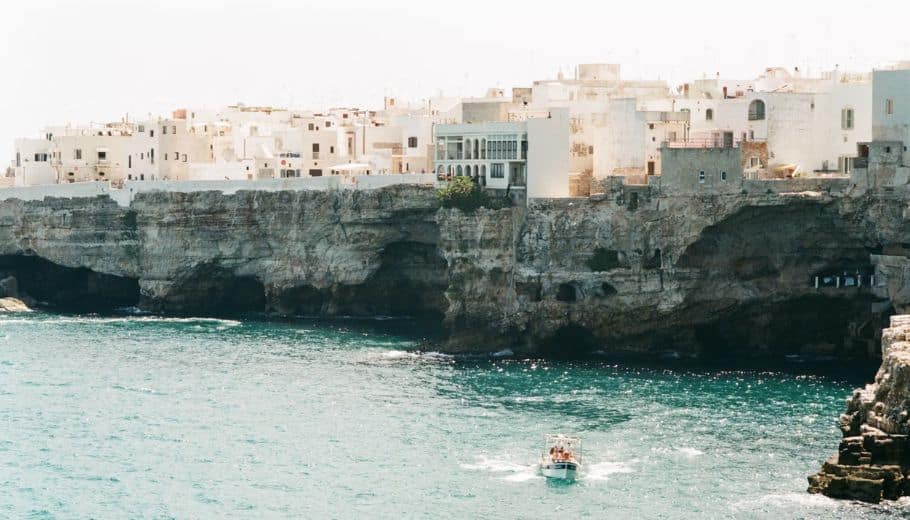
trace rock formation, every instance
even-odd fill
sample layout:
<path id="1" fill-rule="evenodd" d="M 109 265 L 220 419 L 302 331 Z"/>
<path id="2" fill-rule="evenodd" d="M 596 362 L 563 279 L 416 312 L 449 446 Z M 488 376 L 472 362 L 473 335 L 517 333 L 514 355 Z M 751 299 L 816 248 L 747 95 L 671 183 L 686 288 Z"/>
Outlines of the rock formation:
<path id="1" fill-rule="evenodd" d="M 872 384 L 856 390 L 847 404 L 847 410 L 840 418 L 840 426 L 843 434 L 838 453 L 825 463 L 819 473 L 809 477 L 809 493 L 822 493 L 830 497 L 860 500 L 877 503 L 883 499 L 893 500 L 910 493 L 910 314 L 891 317 L 891 326 L 882 333 L 882 363 Z"/>
<path id="2" fill-rule="evenodd" d="M 762 357 L 807 354 L 848 358 L 877 357 L 878 335 L 889 314 L 910 308 L 910 213 L 906 208 L 910 195 L 897 189 L 854 196 L 823 191 L 794 193 L 768 191 L 673 197 L 644 187 L 622 187 L 592 198 L 534 201 L 529 206 L 465 213 L 456 209 L 440 209 L 432 187 L 397 186 L 376 190 L 193 192 L 139 192 L 127 208 L 106 197 L 0 202 L 0 278 L 15 275 L 20 289 L 42 303 L 64 307 L 103 309 L 135 305 L 156 312 L 206 314 L 261 312 L 279 315 L 408 315 L 440 320 L 448 334 L 443 347 L 451 351 L 487 351 L 509 347 L 517 353 L 653 355 Z M 844 287 L 825 282 L 844 276 Z"/>

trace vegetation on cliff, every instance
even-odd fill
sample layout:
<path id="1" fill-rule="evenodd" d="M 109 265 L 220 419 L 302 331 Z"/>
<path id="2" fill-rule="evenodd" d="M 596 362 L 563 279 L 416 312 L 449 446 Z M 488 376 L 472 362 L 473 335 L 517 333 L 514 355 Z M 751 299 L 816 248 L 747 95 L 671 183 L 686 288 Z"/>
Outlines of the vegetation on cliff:
<path id="1" fill-rule="evenodd" d="M 511 200 L 507 198 L 491 196 L 468 176 L 455 177 L 446 187 L 437 190 L 437 195 L 443 208 L 457 208 L 466 212 L 472 212 L 481 207 L 493 209 L 499 209 L 511 206 Z"/>

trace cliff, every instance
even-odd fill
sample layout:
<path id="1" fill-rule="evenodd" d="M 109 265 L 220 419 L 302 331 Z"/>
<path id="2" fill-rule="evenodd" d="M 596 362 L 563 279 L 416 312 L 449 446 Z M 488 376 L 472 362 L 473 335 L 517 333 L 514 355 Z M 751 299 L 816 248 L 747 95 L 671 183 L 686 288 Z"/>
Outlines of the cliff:
<path id="1" fill-rule="evenodd" d="M 809 493 L 821 493 L 836 498 L 853 499 L 876 503 L 884 499 L 894 499 L 910 494 L 910 385 L 910 315 L 892 316 L 890 327 L 882 333 L 882 363 L 872 384 L 856 390 L 847 404 L 847 410 L 840 418 L 840 426 L 843 434 L 838 453 L 825 463 L 819 473 L 809 477 Z"/>
<path id="2" fill-rule="evenodd" d="M 395 186 L 373 190 L 350 190 L 149 192 L 136 194 L 127 207 L 106 197 L 0 201 L 0 279 L 13 274 L 23 292 L 40 302 L 79 309 L 136 305 L 157 312 L 205 314 L 264 312 L 276 315 L 408 315 L 438 320 L 448 333 L 443 347 L 451 351 L 488 351 L 507 347 L 519 352 L 575 356 L 595 351 L 635 356 L 763 357 L 808 354 L 842 358 L 874 357 L 882 324 L 910 301 L 910 228 L 906 193 L 892 190 L 853 196 L 816 191 L 793 193 L 771 190 L 684 197 L 665 196 L 646 187 L 620 187 L 596 198 L 534 201 L 529 206 L 469 213 L 438 207 L 434 188 L 415 186 Z"/>

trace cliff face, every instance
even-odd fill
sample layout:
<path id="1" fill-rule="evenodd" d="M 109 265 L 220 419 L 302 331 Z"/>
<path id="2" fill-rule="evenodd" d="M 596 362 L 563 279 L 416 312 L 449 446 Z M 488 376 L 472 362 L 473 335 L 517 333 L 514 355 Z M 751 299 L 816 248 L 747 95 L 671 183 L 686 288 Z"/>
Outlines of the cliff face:
<path id="1" fill-rule="evenodd" d="M 432 187 L 399 186 L 370 191 L 334 191 L 141 193 L 124 209 L 106 197 L 0 202 L 0 277 L 15 275 L 23 292 L 39 300 L 60 305 L 107 307 L 137 304 L 152 311 L 186 313 L 268 312 L 281 315 L 415 315 L 442 319 L 449 336 L 445 346 L 451 351 L 486 351 L 508 347 L 520 352 L 575 355 L 597 350 L 619 355 L 770 356 L 805 354 L 864 357 L 873 354 L 883 319 L 910 303 L 910 230 L 906 194 L 893 192 L 835 197 L 822 193 L 780 194 L 732 194 L 684 198 L 652 195 L 647 189 L 613 192 L 600 198 L 534 202 L 528 207 L 473 212 L 439 208 Z M 833 286 L 840 275 L 845 286 Z"/>
<path id="2" fill-rule="evenodd" d="M 723 195 L 699 198 L 637 197 L 634 205 L 619 197 L 538 203 L 528 208 L 465 215 L 455 211 L 440 212 L 441 246 L 450 266 L 449 311 L 446 318 L 452 329 L 451 346 L 503 347 L 568 354 L 598 349 L 615 354 L 746 356 L 817 354 L 865 356 L 875 345 L 881 320 L 906 301 L 892 298 L 904 281 L 891 290 L 869 286 L 875 269 L 871 254 L 892 253 L 904 260 L 903 246 L 910 237 L 903 198 L 893 194 L 855 199 L 810 193 L 787 195 Z M 863 273 L 864 287 L 815 287 L 815 278 L 846 273 Z M 877 286 L 886 283 L 880 273 Z"/>
<path id="3" fill-rule="evenodd" d="M 181 313 L 272 312 L 285 315 L 357 315 L 412 314 L 441 316 L 444 312 L 445 262 L 437 253 L 436 204 L 434 190 L 397 187 L 372 191 L 239 192 L 230 196 L 217 192 L 172 193 L 157 192 L 138 195 L 129 208 L 122 208 L 109 199 L 46 199 L 40 202 L 6 201 L 0 204 L 0 269 L 17 273 L 24 292 L 35 291 L 42 277 L 36 256 L 54 263 L 57 272 L 76 276 L 68 267 L 116 277 L 104 281 L 123 280 L 136 284 L 134 303 L 149 310 Z M 39 290 L 36 298 L 58 303 L 57 294 Z M 104 291 L 84 291 L 104 301 Z"/>
<path id="4" fill-rule="evenodd" d="M 882 363 L 873 383 L 855 391 L 848 403 L 846 413 L 841 415 L 840 424 L 843 436 L 838 453 L 825 463 L 819 473 L 809 477 L 809 493 L 822 493 L 832 497 L 877 502 L 910 494 L 910 390 L 910 315 L 892 316 L 890 327 L 882 333 Z"/>

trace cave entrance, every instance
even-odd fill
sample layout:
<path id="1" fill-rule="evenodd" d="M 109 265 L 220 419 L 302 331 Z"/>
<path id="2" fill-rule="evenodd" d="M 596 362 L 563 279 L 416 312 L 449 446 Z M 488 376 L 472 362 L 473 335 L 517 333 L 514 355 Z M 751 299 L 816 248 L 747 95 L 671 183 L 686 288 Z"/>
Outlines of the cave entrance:
<path id="1" fill-rule="evenodd" d="M 138 279 L 99 273 L 83 267 L 77 268 L 66 267 L 37 256 L 27 255 L 0 255 L 0 279 L 12 276 L 16 278 L 20 298 L 35 300 L 38 304 L 70 311 L 93 312 L 112 310 L 117 308 L 134 306 L 138 304 L 140 297 Z"/>
<path id="2" fill-rule="evenodd" d="M 540 348 L 541 353 L 553 358 L 567 358 L 569 359 L 589 356 L 600 347 L 600 343 L 590 330 L 582 326 L 573 324 L 564 326 L 558 329 L 541 343 Z"/>
<path id="3" fill-rule="evenodd" d="M 264 285 L 255 277 L 238 275 L 231 271 L 215 264 L 207 263 L 197 266 L 191 274 L 172 290 L 170 294 L 160 302 L 156 302 L 164 311 L 186 314 L 213 315 L 231 315 L 260 312 L 265 311 L 266 301 Z"/>
<path id="4" fill-rule="evenodd" d="M 448 286 L 447 264 L 434 244 L 404 241 L 389 244 L 382 250 L 380 267 L 362 284 L 340 286 L 335 289 L 331 305 L 334 314 L 364 316 L 388 316 L 413 317 L 431 321 L 441 321 L 447 308 L 445 293 Z"/>

